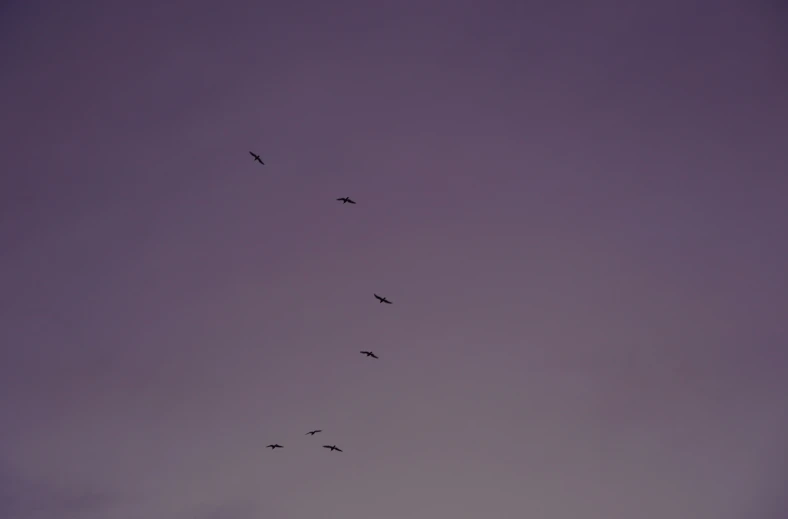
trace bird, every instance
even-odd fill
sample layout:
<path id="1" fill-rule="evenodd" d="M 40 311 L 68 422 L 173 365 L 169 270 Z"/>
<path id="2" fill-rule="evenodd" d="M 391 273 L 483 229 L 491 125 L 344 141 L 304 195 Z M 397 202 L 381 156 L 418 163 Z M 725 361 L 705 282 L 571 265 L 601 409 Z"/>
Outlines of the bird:
<path id="1" fill-rule="evenodd" d="M 266 447 L 266 448 L 270 448 L 273 450 L 275 450 L 277 448 L 282 448 L 284 447 L 278 444 L 272 444 L 267 446 Z"/>
<path id="2" fill-rule="evenodd" d="M 324 445 L 323 447 L 333 451 L 343 452 L 342 449 L 340 449 L 334 445 Z"/>
<path id="3" fill-rule="evenodd" d="M 344 206 L 345 203 L 356 204 L 356 202 L 352 200 L 348 197 L 343 197 L 336 199 L 338 201 L 342 201 Z"/>
<path id="4" fill-rule="evenodd" d="M 368 351 L 361 351 L 360 353 L 372 358 L 376 359 L 380 358 L 377 355 L 372 352 Z"/>
<path id="5" fill-rule="evenodd" d="M 310 435 L 314 436 L 314 434 L 321 432 L 323 431 L 321 430 L 314 430 L 306 433 L 306 435 Z"/>
<path id="6" fill-rule="evenodd" d="M 378 294 L 373 294 L 375 298 L 379 300 L 380 303 L 384 303 L 391 304 L 393 303 L 387 299 L 387 298 L 376 295 Z"/>
<path id="7" fill-rule="evenodd" d="M 265 163 L 261 160 L 260 156 L 250 151 L 249 153 L 254 157 L 254 161 L 260 162 L 263 166 L 264 164 Z"/>

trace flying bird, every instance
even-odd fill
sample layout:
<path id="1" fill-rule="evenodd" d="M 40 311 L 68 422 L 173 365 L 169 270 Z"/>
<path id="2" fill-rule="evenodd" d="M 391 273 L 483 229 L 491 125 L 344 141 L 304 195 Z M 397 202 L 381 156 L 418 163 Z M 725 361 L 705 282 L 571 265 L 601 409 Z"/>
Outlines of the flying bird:
<path id="1" fill-rule="evenodd" d="M 321 430 L 314 430 L 306 433 L 306 435 L 310 435 L 314 436 L 314 434 L 321 432 L 323 431 Z"/>
<path id="2" fill-rule="evenodd" d="M 273 450 L 275 450 L 277 448 L 282 448 L 284 447 L 278 444 L 272 444 L 267 446 L 266 447 L 266 448 L 270 448 Z"/>
<path id="3" fill-rule="evenodd" d="M 260 156 L 250 151 L 249 153 L 254 157 L 254 161 L 256 161 L 264 165 L 264 162 L 262 161 Z"/>
<path id="4" fill-rule="evenodd" d="M 323 447 L 333 451 L 343 452 L 342 449 L 340 449 L 334 445 L 324 445 Z"/>
<path id="5" fill-rule="evenodd" d="M 338 201 L 342 201 L 344 206 L 345 203 L 356 204 L 356 202 L 352 200 L 348 197 L 344 197 L 336 199 Z"/>
<path id="6" fill-rule="evenodd" d="M 384 303 L 391 304 L 393 303 L 387 299 L 387 298 L 376 295 L 378 294 L 373 294 L 375 298 L 379 300 L 380 303 Z"/>
<path id="7" fill-rule="evenodd" d="M 372 358 L 376 359 L 380 358 L 377 355 L 372 352 L 368 351 L 361 351 L 360 353 Z"/>

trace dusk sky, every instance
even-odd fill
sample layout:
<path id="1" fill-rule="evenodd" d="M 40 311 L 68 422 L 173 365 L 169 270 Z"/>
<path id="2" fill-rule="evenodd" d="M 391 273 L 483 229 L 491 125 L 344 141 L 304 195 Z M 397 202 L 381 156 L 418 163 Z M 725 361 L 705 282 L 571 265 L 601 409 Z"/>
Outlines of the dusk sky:
<path id="1" fill-rule="evenodd" d="M 0 11 L 0 519 L 785 519 L 788 515 L 788 224 L 788 5 L 776 0 L 548 0 L 66 1 L 10 0 Z M 378 304 L 372 293 L 387 296 L 393 305 Z"/>

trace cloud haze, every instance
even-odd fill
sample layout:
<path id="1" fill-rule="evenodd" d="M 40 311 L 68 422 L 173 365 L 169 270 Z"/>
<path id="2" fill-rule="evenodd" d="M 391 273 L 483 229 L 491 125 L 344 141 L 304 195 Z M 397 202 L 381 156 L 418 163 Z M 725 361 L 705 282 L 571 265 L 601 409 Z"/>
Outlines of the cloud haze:
<path id="1" fill-rule="evenodd" d="M 80 518 L 395 518 L 774 519 L 785 516 L 788 361 L 784 320 L 788 301 L 785 279 L 788 109 L 784 12 L 776 2 L 703 1 L 627 2 L 404 1 L 400 2 L 51 2 L 41 0 L 3 5 L 0 42 L 0 147 L 0 460 L 0 515 L 7 519 Z M 372 292 L 390 297 L 394 305 L 378 305 Z M 325 442 L 345 449 L 341 454 L 319 448 Z M 248 150 L 261 154 L 266 166 L 253 163 Z M 378 353 L 379 361 L 360 356 L 363 348 Z M 336 203 L 339 196 L 353 197 L 355 206 Z"/>

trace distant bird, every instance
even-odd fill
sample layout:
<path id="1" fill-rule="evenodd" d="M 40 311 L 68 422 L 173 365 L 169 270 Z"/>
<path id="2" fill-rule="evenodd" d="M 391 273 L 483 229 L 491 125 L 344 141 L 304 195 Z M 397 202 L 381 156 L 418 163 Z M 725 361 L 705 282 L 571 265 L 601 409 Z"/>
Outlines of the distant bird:
<path id="1" fill-rule="evenodd" d="M 324 445 L 323 447 L 333 451 L 343 452 L 342 449 L 340 449 L 334 445 Z"/>
<path id="2" fill-rule="evenodd" d="M 278 444 L 272 444 L 267 446 L 266 447 L 266 448 L 270 448 L 273 450 L 275 450 L 277 448 L 282 448 L 284 447 Z"/>
<path id="3" fill-rule="evenodd" d="M 380 303 L 384 303 L 391 304 L 393 303 L 387 299 L 387 298 L 376 295 L 378 294 L 373 294 L 375 298 L 379 300 Z"/>
<path id="4" fill-rule="evenodd" d="M 306 433 L 306 435 L 310 435 L 314 436 L 314 434 L 321 432 L 323 431 L 321 430 L 314 430 Z"/>
<path id="5" fill-rule="evenodd" d="M 249 153 L 254 157 L 254 161 L 256 161 L 264 165 L 264 162 L 262 161 L 260 156 L 250 151 Z"/>
<path id="6" fill-rule="evenodd" d="M 338 201 L 342 201 L 344 206 L 345 203 L 356 204 L 356 202 L 352 200 L 348 197 L 344 197 L 336 199 Z"/>
<path id="7" fill-rule="evenodd" d="M 368 351 L 361 351 L 360 353 L 372 358 L 376 359 L 380 358 L 377 355 L 372 352 Z"/>

